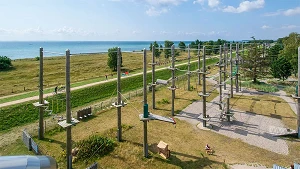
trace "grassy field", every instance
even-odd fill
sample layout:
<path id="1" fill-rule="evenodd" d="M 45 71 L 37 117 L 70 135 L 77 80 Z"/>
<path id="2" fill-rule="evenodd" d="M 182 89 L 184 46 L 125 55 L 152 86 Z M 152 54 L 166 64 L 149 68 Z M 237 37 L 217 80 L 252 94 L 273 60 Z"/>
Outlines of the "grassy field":
<path id="1" fill-rule="evenodd" d="M 86 163 L 84 162 L 78 162 L 74 164 L 74 168 L 85 168 L 96 160 L 102 168 L 202 168 L 206 169 L 211 168 L 226 168 L 226 164 L 258 163 L 269 166 L 275 163 L 283 165 L 288 165 L 294 161 L 299 160 L 300 154 L 300 146 L 297 140 L 286 139 L 289 146 L 290 154 L 286 156 L 277 154 L 245 143 L 238 139 L 234 139 L 212 132 L 199 130 L 184 121 L 177 120 L 176 129 L 172 124 L 155 121 L 148 122 L 148 140 L 150 152 L 150 159 L 143 158 L 143 150 L 142 146 L 143 140 L 143 125 L 139 120 L 138 116 L 142 111 L 143 104 L 141 102 L 142 96 L 131 99 L 128 105 L 122 109 L 123 139 L 125 141 L 116 144 L 114 151 L 108 155 L 100 159 L 92 159 Z M 266 95 L 255 97 L 261 101 L 254 103 L 253 97 L 239 96 L 234 97 L 231 101 L 233 108 L 273 117 L 280 117 L 288 127 L 294 128 L 296 124 L 296 118 L 286 102 L 278 98 Z M 116 109 L 104 111 L 96 113 L 93 118 L 82 122 L 72 128 L 72 138 L 74 142 L 84 139 L 92 135 L 104 135 L 109 137 L 115 139 L 117 122 Z M 38 142 L 43 148 L 47 150 L 47 154 L 56 158 L 59 163 L 59 168 L 65 168 L 66 164 L 62 154 L 63 149 L 65 149 L 66 132 L 52 132 L 45 135 L 47 139 Z M 163 87 L 158 89 L 156 96 L 161 103 L 157 105 L 157 109 L 151 110 L 151 93 L 148 94 L 149 112 L 166 116 L 171 116 L 171 104 L 161 100 L 167 100 L 171 103 L 171 92 Z M 183 90 L 181 86 L 176 92 L 175 107 L 175 112 L 179 112 L 195 100 L 199 99 L 197 90 L 189 91 Z M 0 148 L 0 155 L 13 154 L 22 154 L 26 152 L 25 146 L 22 147 L 21 140 L 8 146 Z M 167 160 L 162 159 L 157 153 L 155 146 L 161 139 L 168 144 L 171 151 L 171 158 Z M 203 149 L 206 143 L 210 143 L 213 147 L 215 151 L 214 155 L 208 156 Z M 218 93 L 214 92 L 209 98 L 208 101 L 212 100 Z M 197 86 L 198 91 L 202 86 Z"/>
<path id="2" fill-rule="evenodd" d="M 10 70 L 0 72 L 0 79 L 2 83 L 0 85 L 0 96 L 4 96 L 34 90 L 38 90 L 39 78 L 39 62 L 35 58 L 31 59 L 27 59 L 13 60 L 12 63 L 14 67 Z M 107 65 L 107 61 L 108 57 L 107 54 L 91 54 L 89 55 L 77 55 L 71 57 L 71 83 L 81 82 L 81 83 L 89 83 L 106 79 L 105 78 L 105 75 L 109 75 L 108 78 L 116 77 L 116 72 L 112 72 Z M 60 56 L 56 57 L 44 57 L 44 82 L 45 88 L 47 88 L 61 85 L 65 83 L 65 56 Z M 129 71 L 129 73 L 134 73 L 141 70 L 142 66 L 142 53 L 122 53 L 123 63 L 122 72 Z M 187 59 L 187 51 L 182 51 L 178 57 L 177 55 L 177 60 Z M 147 53 L 148 64 L 152 58 L 152 54 L 149 50 Z M 156 61 L 163 63 L 165 63 L 170 60 L 168 60 L 162 58 Z M 152 65 L 148 65 L 150 69 Z M 160 66 L 156 66 L 159 68 Z"/>

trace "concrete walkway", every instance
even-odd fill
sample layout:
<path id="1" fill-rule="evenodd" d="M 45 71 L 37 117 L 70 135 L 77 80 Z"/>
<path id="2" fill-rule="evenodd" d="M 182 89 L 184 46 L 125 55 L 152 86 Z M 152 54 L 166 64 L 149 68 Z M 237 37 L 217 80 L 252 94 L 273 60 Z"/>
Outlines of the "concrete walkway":
<path id="1" fill-rule="evenodd" d="M 180 112 L 180 114 L 176 117 L 179 119 L 184 120 L 201 129 L 210 130 L 217 133 L 228 136 L 232 138 L 236 138 L 241 139 L 243 142 L 280 154 L 288 155 L 288 147 L 287 143 L 283 140 L 277 137 L 273 137 L 274 135 L 291 132 L 289 133 L 296 132 L 293 130 L 287 130 L 281 120 L 260 115 L 248 112 L 243 112 L 239 110 L 231 110 L 234 114 L 233 119 L 229 122 L 221 116 L 218 103 L 216 104 L 219 100 L 219 95 L 209 103 L 207 103 L 206 111 L 210 119 L 207 123 L 207 127 L 205 129 L 203 126 L 203 121 L 198 118 L 201 114 L 201 118 L 203 109 L 202 101 L 197 101 L 193 103 Z M 295 113 L 295 102 L 290 98 L 286 96 L 285 92 L 281 91 L 270 95 L 273 95 L 281 98 L 288 102 L 291 108 Z M 236 93 L 234 92 L 235 95 L 245 95 L 250 96 L 261 95 L 262 93 L 247 90 L 243 88 L 242 92 Z M 218 83 L 211 78 L 206 79 L 211 83 L 215 84 Z"/>

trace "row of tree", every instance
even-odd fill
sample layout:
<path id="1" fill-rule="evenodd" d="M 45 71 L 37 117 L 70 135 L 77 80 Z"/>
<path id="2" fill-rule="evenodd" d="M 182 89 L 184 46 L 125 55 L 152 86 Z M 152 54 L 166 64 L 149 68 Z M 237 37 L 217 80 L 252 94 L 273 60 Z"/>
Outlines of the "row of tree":
<path id="1" fill-rule="evenodd" d="M 279 39 L 275 42 L 271 43 L 270 45 L 266 45 L 266 43 L 261 43 L 262 41 L 258 41 L 253 37 L 252 43 L 247 47 L 248 53 L 247 55 L 243 56 L 243 65 L 242 65 L 245 75 L 253 79 L 254 83 L 258 82 L 257 78 L 270 74 L 275 78 L 285 80 L 294 73 L 295 77 L 298 72 L 298 48 L 300 45 L 300 34 L 294 32 L 289 34 L 290 35 Z"/>

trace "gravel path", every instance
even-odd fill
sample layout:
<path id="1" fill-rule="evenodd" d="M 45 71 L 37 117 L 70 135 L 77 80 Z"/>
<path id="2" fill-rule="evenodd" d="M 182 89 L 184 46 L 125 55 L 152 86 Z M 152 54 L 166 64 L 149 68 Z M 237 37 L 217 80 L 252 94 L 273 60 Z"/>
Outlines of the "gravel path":
<path id="1" fill-rule="evenodd" d="M 258 164 L 252 165 L 243 165 L 238 164 L 234 165 L 231 165 L 230 168 L 233 169 L 271 169 L 273 168 L 268 168 L 264 166 L 256 165 Z"/>
<path id="2" fill-rule="evenodd" d="M 247 143 L 276 153 L 281 154 L 288 155 L 288 147 L 287 143 L 283 140 L 277 137 L 273 137 L 274 134 L 279 134 L 287 132 L 287 130 L 281 120 L 251 113 L 247 112 L 243 112 L 238 110 L 231 110 L 234 112 L 233 121 L 229 122 L 225 120 L 220 120 L 220 113 L 219 106 L 213 102 L 219 102 L 219 95 L 211 102 L 207 104 L 207 115 L 209 115 L 210 119 L 207 123 L 207 128 L 214 132 L 233 138 L 237 138 Z M 186 121 L 201 129 L 205 129 L 201 126 L 203 126 L 202 120 L 198 118 L 201 113 L 202 117 L 202 101 L 196 101 L 184 109 L 177 117 L 178 118 Z M 284 91 L 273 94 L 284 99 L 290 104 L 291 108 L 295 105 L 293 100 L 285 96 Z M 258 94 L 245 90 L 237 94 L 248 95 L 254 96 L 252 95 Z M 209 79 L 207 80 L 213 83 L 217 83 L 213 80 Z M 291 132 L 295 132 L 292 129 Z"/>

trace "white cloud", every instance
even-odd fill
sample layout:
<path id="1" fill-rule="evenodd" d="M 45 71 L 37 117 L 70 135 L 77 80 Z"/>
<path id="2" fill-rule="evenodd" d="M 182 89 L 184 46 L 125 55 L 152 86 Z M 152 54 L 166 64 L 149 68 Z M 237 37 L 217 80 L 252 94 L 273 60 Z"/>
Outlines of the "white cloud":
<path id="1" fill-rule="evenodd" d="M 275 12 L 265 13 L 264 16 L 277 16 L 281 14 L 282 12 L 282 10 L 279 10 Z"/>
<path id="2" fill-rule="evenodd" d="M 217 7 L 220 3 L 220 1 L 218 0 L 208 0 L 208 6 L 213 7 L 211 8 Z"/>
<path id="3" fill-rule="evenodd" d="M 147 15 L 152 16 L 158 16 L 163 13 L 167 13 L 168 11 L 168 9 L 167 8 L 163 8 L 157 9 L 157 8 L 153 6 L 149 8 L 146 12 Z"/>
<path id="4" fill-rule="evenodd" d="M 292 25 L 285 25 L 280 28 L 282 29 L 292 29 L 299 28 L 300 26 Z"/>
<path id="5" fill-rule="evenodd" d="M 300 14 L 300 7 L 297 7 L 293 9 L 289 9 L 283 12 L 284 15 L 287 16 L 295 15 Z"/>
<path id="6" fill-rule="evenodd" d="M 196 3 L 203 5 L 204 5 L 205 0 L 197 0 L 193 1 L 193 4 L 198 4 Z"/>
<path id="7" fill-rule="evenodd" d="M 253 1 L 245 1 L 241 2 L 237 8 L 236 8 L 232 6 L 228 6 L 223 9 L 223 12 L 238 13 L 240 13 L 250 11 L 256 9 L 263 8 L 265 3 L 265 1 L 263 0 L 255 0 Z"/>
<path id="8" fill-rule="evenodd" d="M 195 0 L 194 2 L 193 0 L 193 4 L 199 4 L 204 5 L 206 1 L 207 1 L 209 7 L 214 8 L 218 6 L 219 6 L 220 2 L 220 0 Z"/>
<path id="9" fill-rule="evenodd" d="M 260 28 L 264 29 L 268 29 L 271 28 L 271 27 L 267 25 L 264 25 Z"/>
<path id="10" fill-rule="evenodd" d="M 172 5 L 178 5 L 182 2 L 186 2 L 188 0 L 145 0 L 146 2 L 152 5 L 169 5 L 167 6 Z"/>

